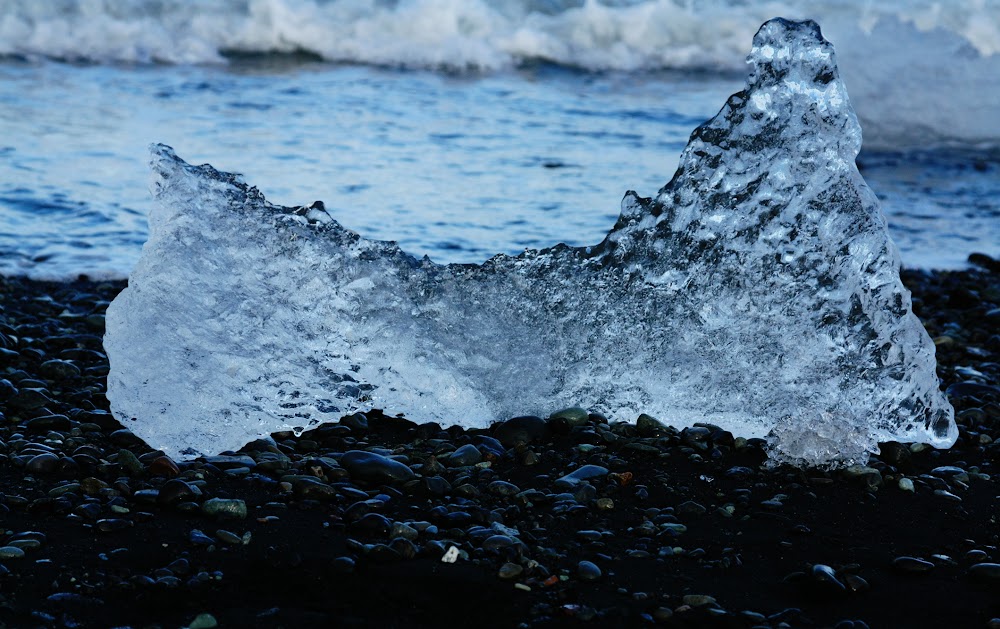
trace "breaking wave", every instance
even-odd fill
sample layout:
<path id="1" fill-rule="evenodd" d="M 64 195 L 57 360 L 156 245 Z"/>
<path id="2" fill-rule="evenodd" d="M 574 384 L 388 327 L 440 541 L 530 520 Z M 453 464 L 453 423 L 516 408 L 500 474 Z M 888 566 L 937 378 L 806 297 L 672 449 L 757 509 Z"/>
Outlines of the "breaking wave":
<path id="1" fill-rule="evenodd" d="M 1000 96 L 1000 3 L 996 0 L 961 0 L 949 3 L 915 0 L 875 3 L 858 0 L 818 0 L 814 2 L 717 0 L 699 2 L 676 0 L 229 0 L 207 0 L 194 12 L 187 0 L 0 0 L 0 55 L 51 58 L 78 62 L 196 64 L 225 63 L 235 54 L 297 53 L 332 62 L 464 72 L 493 72 L 540 60 L 587 71 L 640 71 L 673 70 L 743 73 L 746 44 L 763 21 L 775 16 L 816 19 L 837 48 L 843 75 L 866 129 L 866 146 L 895 148 L 946 144 L 1000 147 L 1000 116 L 995 115 Z"/>

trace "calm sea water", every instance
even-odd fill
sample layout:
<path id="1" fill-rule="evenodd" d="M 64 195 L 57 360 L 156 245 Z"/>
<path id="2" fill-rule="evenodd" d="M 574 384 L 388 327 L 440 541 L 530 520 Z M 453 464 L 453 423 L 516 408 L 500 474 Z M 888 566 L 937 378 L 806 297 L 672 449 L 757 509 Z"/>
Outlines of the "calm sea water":
<path id="1" fill-rule="evenodd" d="M 834 1 L 806 3 L 633 1 L 629 2 L 404 0 L 400 1 L 221 0 L 201 3 L 197 12 L 184 2 L 0 1 L 0 273 L 41 277 L 126 276 L 145 240 L 148 207 L 146 148 L 151 141 L 169 144 L 186 160 L 240 173 L 274 202 L 294 206 L 321 198 L 339 221 L 369 237 L 399 241 L 405 250 L 444 262 L 470 262 L 561 242 L 578 245 L 598 242 L 614 222 L 625 190 L 651 196 L 670 178 L 689 133 L 743 85 L 743 61 L 758 24 L 774 15 L 817 18 L 837 48 L 843 75 L 866 132 L 861 171 L 881 199 L 905 265 L 929 268 L 961 267 L 973 250 L 1000 257 L 1000 2 L 970 0 L 945 8 L 927 1 L 885 3 L 877 10 L 862 2 Z"/>

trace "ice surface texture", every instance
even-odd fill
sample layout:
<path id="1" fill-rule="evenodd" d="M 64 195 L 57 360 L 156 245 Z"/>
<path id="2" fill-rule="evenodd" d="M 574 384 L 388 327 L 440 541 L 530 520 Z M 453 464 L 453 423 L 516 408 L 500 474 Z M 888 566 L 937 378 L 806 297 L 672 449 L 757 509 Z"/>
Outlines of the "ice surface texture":
<path id="1" fill-rule="evenodd" d="M 185 164 L 168 146 L 153 146 L 155 207 L 150 218 L 150 236 L 127 287 L 108 309 L 106 345 L 111 364 L 107 393 L 114 413 L 156 449 L 183 456 L 237 448 L 259 435 L 291 427 L 297 430 L 371 407 L 445 425 L 484 426 L 495 420 L 577 404 L 629 421 L 644 411 L 676 426 L 708 421 L 743 436 L 767 436 L 776 460 L 804 464 L 863 462 L 881 440 L 921 441 L 947 448 L 958 436 L 952 409 L 938 389 L 933 345 L 912 310 L 898 274 L 899 260 L 875 197 L 855 167 L 861 132 L 835 64 L 833 49 L 813 22 L 768 21 L 754 38 L 747 89 L 732 96 L 717 116 L 694 131 L 674 177 L 653 200 L 626 193 L 618 222 L 602 243 L 581 249 L 561 245 L 512 257 L 500 254 L 480 265 L 440 265 L 408 255 L 393 243 L 368 240 L 338 224 L 324 209 L 275 207 L 234 175 Z"/>

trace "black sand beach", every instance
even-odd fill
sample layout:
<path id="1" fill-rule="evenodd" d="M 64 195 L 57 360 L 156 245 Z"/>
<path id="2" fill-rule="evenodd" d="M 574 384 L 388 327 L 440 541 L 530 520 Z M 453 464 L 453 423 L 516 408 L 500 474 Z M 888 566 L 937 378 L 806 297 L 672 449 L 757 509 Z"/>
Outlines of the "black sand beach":
<path id="1" fill-rule="evenodd" d="M 104 310 L 124 282 L 47 283 L 0 277 L 0 626 L 19 627 L 425 627 L 677 626 L 681 627 L 1000 627 L 1000 263 L 978 256 L 969 271 L 902 273 L 918 314 L 937 346 L 939 375 L 957 414 L 961 437 L 950 451 L 888 442 L 867 466 L 835 471 L 764 467 L 764 446 L 705 424 L 680 431 L 649 421 L 621 424 L 574 409 L 549 418 L 520 418 L 483 431 L 446 428 L 370 413 L 295 436 L 282 432 L 220 457 L 177 463 L 151 450 L 109 414 L 104 391 L 108 367 L 102 344 Z M 441 561 L 453 546 L 461 552 L 453 564 Z"/>

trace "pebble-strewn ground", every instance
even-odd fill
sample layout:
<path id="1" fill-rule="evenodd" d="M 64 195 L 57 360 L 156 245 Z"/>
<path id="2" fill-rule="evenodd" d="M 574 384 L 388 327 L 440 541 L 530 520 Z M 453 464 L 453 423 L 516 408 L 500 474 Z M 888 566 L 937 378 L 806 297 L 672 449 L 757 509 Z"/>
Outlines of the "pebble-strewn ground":
<path id="1" fill-rule="evenodd" d="M 954 449 L 939 452 L 919 445 L 888 443 L 868 467 L 834 471 L 762 468 L 762 442 L 743 440 L 706 424 L 678 431 L 645 417 L 636 424 L 612 423 L 579 409 L 511 420 L 487 430 L 446 429 L 373 414 L 351 416 L 298 437 L 282 432 L 221 456 L 179 463 L 152 451 L 108 414 L 104 390 L 108 364 L 102 351 L 103 311 L 122 283 L 52 284 L 0 277 L 0 626 L 312 627 L 524 626 L 811 627 L 1000 627 L 1000 286 L 996 261 L 979 257 L 980 269 L 947 273 L 904 273 L 918 313 L 937 344 L 940 376 L 957 411 L 961 435 Z"/>

